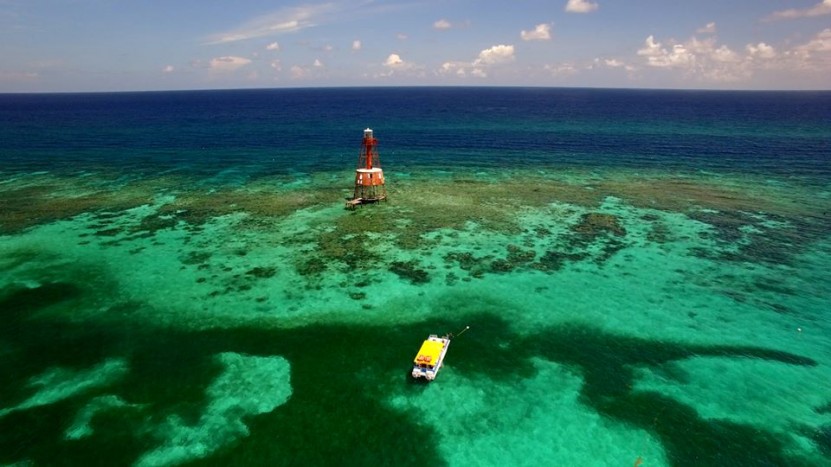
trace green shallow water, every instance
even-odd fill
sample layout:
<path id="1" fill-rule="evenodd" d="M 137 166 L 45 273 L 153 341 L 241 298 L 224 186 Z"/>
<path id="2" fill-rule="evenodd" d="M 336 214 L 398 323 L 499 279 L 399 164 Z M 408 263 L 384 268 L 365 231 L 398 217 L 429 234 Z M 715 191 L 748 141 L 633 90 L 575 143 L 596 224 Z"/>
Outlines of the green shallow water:
<path id="1" fill-rule="evenodd" d="M 805 180 L 738 175 L 623 170 L 449 171 L 427 170 L 388 174 L 390 201 L 349 212 L 343 208 L 351 174 L 338 172 L 237 179 L 197 179 L 174 174 L 128 178 L 105 172 L 15 175 L 3 178 L 0 248 L 0 305 L 5 323 L 0 334 L 1 367 L 8 380 L 0 392 L 0 462 L 134 464 L 417 465 L 630 465 L 641 459 L 643 465 L 815 465 L 831 462 L 831 322 L 826 311 L 831 295 L 830 189 Z M 468 324 L 472 329 L 453 343 L 439 378 L 429 385 L 411 381 L 407 374 L 414 353 L 427 334 L 457 331 Z"/>

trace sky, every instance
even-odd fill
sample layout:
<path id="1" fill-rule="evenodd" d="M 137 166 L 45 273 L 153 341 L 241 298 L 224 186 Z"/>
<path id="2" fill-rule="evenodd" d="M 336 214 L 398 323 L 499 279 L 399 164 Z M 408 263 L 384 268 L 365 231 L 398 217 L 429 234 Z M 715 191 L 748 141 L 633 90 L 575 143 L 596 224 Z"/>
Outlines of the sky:
<path id="1" fill-rule="evenodd" d="M 0 92 L 69 92 L 349 86 L 529 86 L 630 88 L 831 90 L 831 0 L 306 0 L 0 0 Z"/>

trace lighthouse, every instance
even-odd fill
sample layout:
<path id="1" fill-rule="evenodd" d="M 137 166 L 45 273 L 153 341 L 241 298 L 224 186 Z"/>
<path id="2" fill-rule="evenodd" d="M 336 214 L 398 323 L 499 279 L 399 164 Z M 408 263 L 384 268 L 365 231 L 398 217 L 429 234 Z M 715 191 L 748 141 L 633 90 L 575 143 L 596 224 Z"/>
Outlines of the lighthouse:
<path id="1" fill-rule="evenodd" d="M 360 204 L 372 203 L 386 199 L 386 192 L 383 172 L 380 166 L 380 159 L 377 150 L 377 140 L 373 135 L 373 130 L 369 128 L 364 130 L 362 144 L 355 176 L 355 185 L 353 199 L 347 203 L 347 207 L 353 207 Z"/>

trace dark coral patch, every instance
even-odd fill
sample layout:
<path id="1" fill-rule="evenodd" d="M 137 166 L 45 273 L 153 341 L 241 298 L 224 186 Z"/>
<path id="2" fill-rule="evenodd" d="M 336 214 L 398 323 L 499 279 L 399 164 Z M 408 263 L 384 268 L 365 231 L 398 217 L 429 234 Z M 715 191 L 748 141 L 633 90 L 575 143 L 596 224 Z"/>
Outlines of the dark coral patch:
<path id="1" fill-rule="evenodd" d="M 818 446 L 823 454 L 827 457 L 831 458 L 831 425 L 826 425 L 817 430 L 813 438 L 815 442 Z"/>
<path id="2" fill-rule="evenodd" d="M 298 273 L 303 276 L 311 276 L 318 275 L 324 272 L 327 268 L 326 262 L 322 259 L 315 257 L 313 257 L 305 261 L 298 262 L 295 267 Z"/>
<path id="3" fill-rule="evenodd" d="M 490 268 L 491 271 L 497 273 L 505 273 L 510 272 L 514 269 L 514 265 L 510 261 L 502 259 L 497 259 L 492 262 Z"/>
<path id="4" fill-rule="evenodd" d="M 514 264 L 520 264 L 527 263 L 533 261 L 536 255 L 535 251 L 529 250 L 525 250 L 515 245 L 511 244 L 507 246 L 508 254 L 506 260 Z"/>
<path id="5" fill-rule="evenodd" d="M 556 250 L 550 250 L 545 252 L 533 266 L 536 269 L 543 271 L 552 272 L 560 270 L 565 264 L 572 262 L 577 262 L 589 257 L 589 254 L 584 252 L 568 253 Z"/>
<path id="6" fill-rule="evenodd" d="M 96 231 L 95 234 L 97 236 L 108 237 L 112 237 L 120 234 L 124 231 L 120 228 L 107 228 L 109 229 L 104 229 Z"/>
<path id="7" fill-rule="evenodd" d="M 212 254 L 206 251 L 191 251 L 181 257 L 180 260 L 183 264 L 187 265 L 204 264 L 211 258 Z"/>
<path id="8" fill-rule="evenodd" d="M 400 277 L 409 281 L 414 284 L 421 284 L 428 283 L 430 280 L 429 274 L 425 270 L 420 268 L 418 261 L 414 260 L 405 262 L 401 261 L 396 261 L 391 263 L 389 269 Z"/>
<path id="9" fill-rule="evenodd" d="M 277 267 L 254 267 L 246 272 L 245 274 L 256 278 L 269 278 L 274 276 L 277 272 Z"/>
<path id="10" fill-rule="evenodd" d="M 603 234 L 612 234 L 616 236 L 622 236 L 626 235 L 626 229 L 620 224 L 619 220 L 615 215 L 594 212 L 583 214 L 579 222 L 571 227 L 572 231 L 582 235 L 593 237 Z"/>

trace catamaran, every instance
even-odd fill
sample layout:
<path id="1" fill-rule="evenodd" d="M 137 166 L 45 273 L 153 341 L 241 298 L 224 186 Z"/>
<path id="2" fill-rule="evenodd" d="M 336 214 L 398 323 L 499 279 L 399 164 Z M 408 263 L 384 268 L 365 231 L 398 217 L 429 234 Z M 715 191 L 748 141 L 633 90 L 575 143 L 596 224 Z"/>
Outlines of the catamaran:
<path id="1" fill-rule="evenodd" d="M 454 337 L 452 333 L 441 337 L 435 334 L 430 334 L 427 339 L 423 342 L 414 360 L 414 365 L 411 373 L 413 377 L 417 379 L 423 377 L 429 381 L 434 380 L 442 366 L 451 340 Z M 460 335 L 470 328 L 468 326 L 458 334 Z"/>

